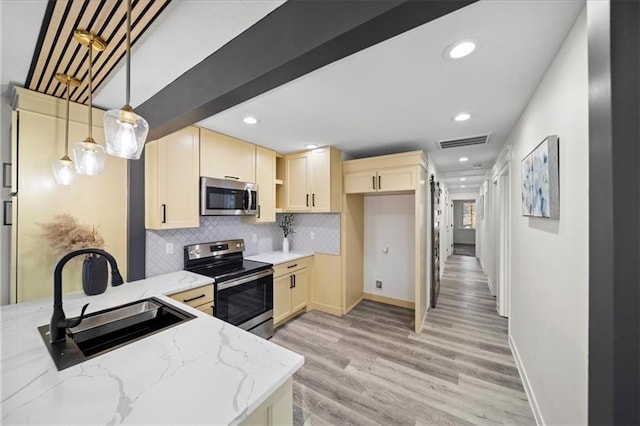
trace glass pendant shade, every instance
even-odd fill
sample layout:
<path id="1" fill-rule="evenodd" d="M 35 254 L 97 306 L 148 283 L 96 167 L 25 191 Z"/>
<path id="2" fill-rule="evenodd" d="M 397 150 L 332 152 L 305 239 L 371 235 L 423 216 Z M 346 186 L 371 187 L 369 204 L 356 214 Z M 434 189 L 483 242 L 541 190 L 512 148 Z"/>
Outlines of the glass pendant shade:
<path id="1" fill-rule="evenodd" d="M 138 115 L 127 105 L 120 109 L 109 110 L 105 113 L 103 122 L 106 142 L 107 147 L 106 150 L 110 155 L 127 159 L 139 159 L 141 155 L 149 129 L 147 121 Z"/>
<path id="2" fill-rule="evenodd" d="M 105 149 L 101 146 L 91 139 L 86 139 L 85 141 L 79 142 L 74 145 L 73 150 L 77 173 L 83 175 L 95 176 L 103 173 L 105 162 Z"/>
<path id="3" fill-rule="evenodd" d="M 62 185 L 70 185 L 74 184 L 76 171 L 73 163 L 69 157 L 65 155 L 64 157 L 56 161 L 53 166 L 54 172 L 54 176 L 57 184 Z"/>

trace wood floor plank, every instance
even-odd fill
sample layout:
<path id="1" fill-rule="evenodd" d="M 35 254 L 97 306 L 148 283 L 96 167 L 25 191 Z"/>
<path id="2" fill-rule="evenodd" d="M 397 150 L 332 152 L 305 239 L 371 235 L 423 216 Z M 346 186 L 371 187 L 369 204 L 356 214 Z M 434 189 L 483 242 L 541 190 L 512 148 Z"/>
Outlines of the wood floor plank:
<path id="1" fill-rule="evenodd" d="M 447 262 L 441 282 L 440 297 L 436 308 L 429 310 L 421 335 L 413 332 L 414 311 L 364 299 L 347 315 L 339 318 L 316 310 L 303 314 L 277 329 L 272 341 L 304 355 L 306 364 L 294 375 L 294 425 L 400 425 L 535 424 L 507 339 L 508 321 L 496 314 L 495 298 L 489 290 L 486 278 L 477 259 L 465 256 L 450 256 Z"/>

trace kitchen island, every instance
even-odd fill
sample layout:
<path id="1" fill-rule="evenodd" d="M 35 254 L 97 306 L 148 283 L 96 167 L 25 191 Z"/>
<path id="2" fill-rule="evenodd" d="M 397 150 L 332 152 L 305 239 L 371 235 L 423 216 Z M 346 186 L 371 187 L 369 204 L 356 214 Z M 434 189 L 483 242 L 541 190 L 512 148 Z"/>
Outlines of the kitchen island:
<path id="1" fill-rule="evenodd" d="M 284 385 L 289 385 L 291 376 L 303 365 L 304 357 L 176 301 L 165 295 L 208 284 L 211 278 L 182 271 L 108 288 L 102 295 L 88 297 L 81 293 L 64 294 L 64 308 L 68 317 L 77 316 L 85 303 L 90 303 L 87 314 L 152 296 L 194 314 L 196 318 L 129 344 L 61 371 L 57 370 L 36 328 L 49 322 L 52 311 L 52 298 L 44 299 L 0 307 L 2 404 L 1 409 L 1 424 L 172 424 L 239 424 Z"/>

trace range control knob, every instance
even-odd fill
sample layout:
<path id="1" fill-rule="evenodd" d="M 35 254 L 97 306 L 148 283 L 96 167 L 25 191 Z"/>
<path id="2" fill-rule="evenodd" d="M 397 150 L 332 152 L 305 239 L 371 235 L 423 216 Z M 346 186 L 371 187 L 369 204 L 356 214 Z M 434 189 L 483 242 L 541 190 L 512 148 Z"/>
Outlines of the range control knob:
<path id="1" fill-rule="evenodd" d="M 236 243 L 236 248 L 240 248 L 242 245 L 240 243 Z"/>
<path id="2" fill-rule="evenodd" d="M 196 252 L 197 255 L 201 254 L 200 253 L 200 249 L 197 249 Z"/>
<path id="3" fill-rule="evenodd" d="M 194 255 L 194 250 L 192 250 L 188 253 L 190 253 L 190 255 Z"/>

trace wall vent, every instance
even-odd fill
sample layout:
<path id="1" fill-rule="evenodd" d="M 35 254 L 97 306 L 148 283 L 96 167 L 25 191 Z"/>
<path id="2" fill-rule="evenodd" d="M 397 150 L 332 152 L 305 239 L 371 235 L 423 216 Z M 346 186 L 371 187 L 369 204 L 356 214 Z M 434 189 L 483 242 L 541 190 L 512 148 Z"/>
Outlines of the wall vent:
<path id="1" fill-rule="evenodd" d="M 438 142 L 439 147 L 442 149 L 461 147 L 473 145 L 485 144 L 489 141 L 490 134 L 483 135 L 470 137 L 451 140 L 441 141 Z"/>

